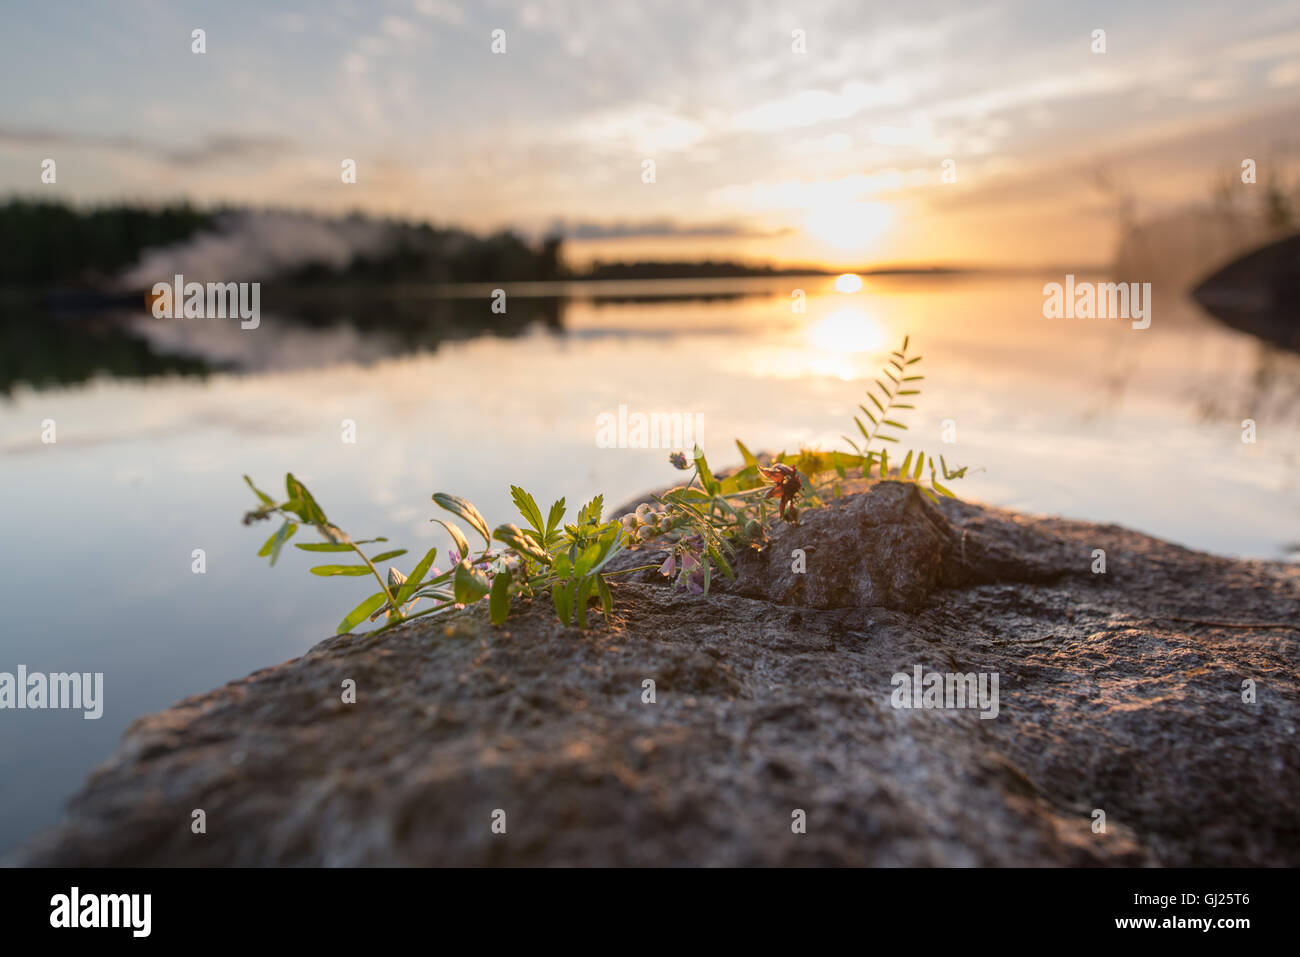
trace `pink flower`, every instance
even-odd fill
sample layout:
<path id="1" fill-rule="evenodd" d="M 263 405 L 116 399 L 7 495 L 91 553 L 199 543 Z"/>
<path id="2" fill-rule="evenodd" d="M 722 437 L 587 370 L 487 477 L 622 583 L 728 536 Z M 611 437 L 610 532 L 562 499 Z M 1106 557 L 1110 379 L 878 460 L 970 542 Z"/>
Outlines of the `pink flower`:
<path id="1" fill-rule="evenodd" d="M 672 577 L 676 569 L 676 556 L 675 552 L 670 551 L 668 557 L 658 571 L 666 577 Z"/>

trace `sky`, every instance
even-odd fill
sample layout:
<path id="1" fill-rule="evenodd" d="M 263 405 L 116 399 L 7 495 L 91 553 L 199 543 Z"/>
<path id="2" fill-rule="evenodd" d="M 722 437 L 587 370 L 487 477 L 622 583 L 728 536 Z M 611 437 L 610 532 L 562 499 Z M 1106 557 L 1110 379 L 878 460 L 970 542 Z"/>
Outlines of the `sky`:
<path id="1" fill-rule="evenodd" d="M 1147 217 L 1208 199 L 1215 181 L 1236 181 L 1242 159 L 1291 163 L 1300 125 L 1300 5 L 1293 2 L 950 3 L 768 3 L 392 0 L 385 2 L 3 2 L 0 67 L 0 192 L 85 203 L 124 200 L 270 205 L 335 213 L 353 209 L 481 230 L 510 227 L 534 236 L 560 229 L 576 259 L 733 258 L 852 267 L 883 263 L 1094 264 L 1106 261 L 1116 241 L 1116 192 L 1097 187 L 1103 175 Z M 57 182 L 41 183 L 41 161 L 56 159 Z M 343 160 L 356 161 L 356 183 L 341 182 Z M 206 53 L 192 52 L 194 29 L 205 31 Z M 493 53 L 493 30 L 504 30 L 505 53 Z M 1093 52 L 1095 30 L 1105 30 L 1105 52 Z"/>

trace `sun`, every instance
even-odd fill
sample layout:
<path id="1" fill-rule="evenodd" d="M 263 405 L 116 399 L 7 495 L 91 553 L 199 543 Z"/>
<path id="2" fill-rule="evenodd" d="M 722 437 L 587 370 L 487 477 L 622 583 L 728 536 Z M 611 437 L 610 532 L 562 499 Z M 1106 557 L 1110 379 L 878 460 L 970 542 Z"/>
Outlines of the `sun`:
<path id="1" fill-rule="evenodd" d="M 854 293 L 860 291 L 863 285 L 861 277 L 852 273 L 845 273 L 836 278 L 835 285 L 837 291 L 844 293 Z"/>

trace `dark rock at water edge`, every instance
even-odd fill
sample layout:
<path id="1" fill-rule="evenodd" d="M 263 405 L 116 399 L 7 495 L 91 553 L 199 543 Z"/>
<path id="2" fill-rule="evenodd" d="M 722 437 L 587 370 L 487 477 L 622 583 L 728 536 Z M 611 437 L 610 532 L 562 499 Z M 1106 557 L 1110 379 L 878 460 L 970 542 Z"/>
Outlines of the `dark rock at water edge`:
<path id="1" fill-rule="evenodd" d="M 737 559 L 737 582 L 703 598 L 675 591 L 652 571 L 616 586 L 614 620 L 584 632 L 560 626 L 546 600 L 521 610 L 498 630 L 479 607 L 372 636 L 329 638 L 305 655 L 135 721 L 117 752 L 72 800 L 65 823 L 12 856 L 8 863 L 47 865 L 537 865 L 1295 865 L 1300 863 L 1300 679 L 1300 566 L 1210 557 L 1124 529 L 925 499 L 912 487 L 890 482 L 857 491 L 776 530 L 769 548 Z M 998 712 L 894 708 L 891 677 L 926 672 L 998 675 Z M 805 549 L 807 573 L 790 571 L 794 548 Z M 206 812 L 207 834 L 191 833 L 191 813 Z M 344 679 L 356 681 L 356 704 L 340 700 Z M 1093 574 L 1094 549 L 1106 551 L 1106 573 Z M 806 834 L 791 830 L 795 810 L 806 813 Z M 643 703 L 644 680 L 655 681 L 655 704 Z M 491 830 L 497 809 L 505 811 L 506 834 Z M 1243 702 L 1245 680 L 1255 682 L 1256 702 Z"/>

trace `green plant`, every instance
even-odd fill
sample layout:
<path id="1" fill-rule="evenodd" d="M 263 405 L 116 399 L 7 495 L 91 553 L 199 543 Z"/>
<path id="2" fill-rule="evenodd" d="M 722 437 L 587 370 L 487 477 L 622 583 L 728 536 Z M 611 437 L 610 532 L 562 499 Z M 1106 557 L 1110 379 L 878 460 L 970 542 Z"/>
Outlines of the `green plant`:
<path id="1" fill-rule="evenodd" d="M 914 370 L 922 356 L 908 356 L 909 338 L 881 372 L 891 384 L 875 379 L 876 392 L 866 393 L 873 409 L 859 405 L 871 427 L 854 417 L 863 445 L 845 436 L 853 453 L 804 449 L 790 456 L 783 452 L 764 464 L 739 440 L 735 441 L 744 465 L 728 476 L 716 477 L 698 445 L 690 461 L 680 452 L 669 457 L 675 468 L 694 471 L 685 484 L 666 491 L 619 519 L 605 520 L 602 495 L 580 508 L 573 522 L 565 523 L 565 499 L 554 502 L 544 517 L 532 494 L 511 485 L 512 499 L 525 525 L 503 524 L 492 530 L 476 506 L 461 497 L 439 492 L 432 501 L 465 524 L 485 543 L 475 556 L 462 529 L 455 522 L 435 517 L 453 540 L 452 567 L 444 573 L 433 566 L 438 549 L 429 549 L 407 576 L 394 567 L 383 577 L 376 565 L 407 553 L 403 548 L 368 556 L 361 546 L 386 542 L 385 537 L 355 541 L 330 521 L 312 495 L 291 473 L 286 476 L 286 501 L 278 503 L 243 476 L 261 503 L 243 519 L 246 524 L 279 515 L 283 522 L 258 553 L 275 564 L 284 545 L 303 524 L 314 528 L 325 541 L 294 546 L 307 552 L 352 553 L 361 563 L 316 565 L 310 572 L 323 576 L 373 576 L 381 589 L 357 605 L 339 624 L 338 633 L 348 632 L 365 620 L 386 616 L 385 626 L 487 600 L 492 623 L 505 622 L 513 602 L 549 594 L 560 622 L 586 628 L 588 603 L 597 599 L 607 620 L 613 609 L 610 577 L 654 567 L 691 593 L 708 594 L 715 570 L 734 581 L 732 563 L 739 549 L 764 547 L 772 520 L 797 522 L 800 508 L 815 508 L 842 494 L 842 483 L 855 471 L 864 479 L 892 479 L 914 484 L 932 498 L 953 493 L 938 480 L 934 457 L 910 448 L 892 477 L 886 448 L 871 449 L 875 442 L 899 443 L 894 433 L 908 430 L 895 416 L 912 408 L 924 377 Z M 662 563 L 609 570 L 610 562 L 624 550 L 651 547 L 668 552 Z M 949 469 L 941 455 L 938 461 L 945 481 L 963 478 L 967 468 Z M 423 601 L 430 607 L 411 610 Z"/>
<path id="2" fill-rule="evenodd" d="M 618 521 L 602 521 L 603 499 L 599 495 L 580 510 L 574 523 L 564 524 L 565 499 L 553 503 L 545 520 L 530 493 L 512 485 L 513 498 L 528 527 L 505 523 L 490 533 L 485 519 L 473 504 L 453 494 L 434 493 L 433 502 L 468 525 L 484 541 L 484 547 L 474 556 L 464 532 L 455 522 L 435 518 L 453 539 L 452 568 L 443 573 L 433 566 L 438 549 L 430 548 L 407 576 L 394 567 L 383 577 L 376 565 L 407 553 L 403 548 L 368 556 L 361 546 L 387 542 L 385 537 L 355 540 L 331 522 L 307 488 L 290 473 L 286 477 L 287 500 L 278 503 L 243 476 L 261 504 L 243 518 L 246 525 L 279 515 L 283 522 L 258 553 L 274 566 L 283 547 L 303 524 L 315 529 L 325 541 L 295 544 L 295 548 L 314 553 L 348 553 L 360 559 L 360 564 L 329 564 L 312 567 L 310 573 L 322 576 L 373 576 L 381 589 L 365 599 L 342 619 L 336 633 L 348 632 L 365 620 L 386 616 L 388 626 L 436 612 L 471 604 L 488 597 L 491 620 L 498 625 L 506 619 L 513 598 L 531 599 L 540 591 L 550 592 L 561 621 L 585 627 L 588 598 L 596 594 L 607 617 L 613 607 L 606 566 L 623 546 L 623 528 Z M 493 537 L 507 548 L 502 553 L 492 548 Z M 411 609 L 422 600 L 432 605 L 417 612 Z M 623 569 L 620 575 L 640 569 Z"/>

